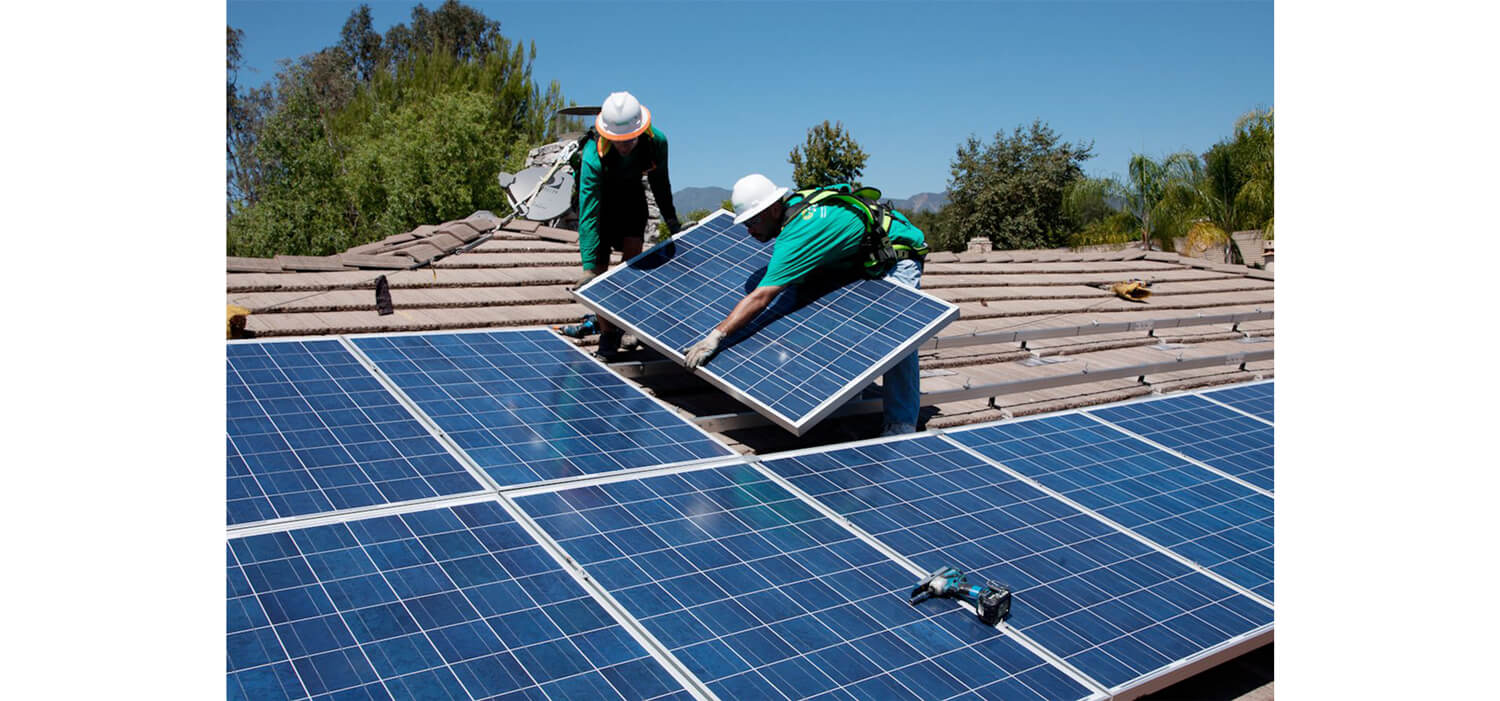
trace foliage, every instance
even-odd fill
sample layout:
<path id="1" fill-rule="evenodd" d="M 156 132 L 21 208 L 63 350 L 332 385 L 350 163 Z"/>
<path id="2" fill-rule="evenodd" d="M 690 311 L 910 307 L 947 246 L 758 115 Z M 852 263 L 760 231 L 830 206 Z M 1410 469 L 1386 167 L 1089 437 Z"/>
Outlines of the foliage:
<path id="1" fill-rule="evenodd" d="M 337 44 L 282 67 L 274 93 L 266 89 L 263 105 L 249 101 L 255 91 L 238 91 L 230 80 L 229 188 L 230 193 L 228 249 L 231 255 L 268 256 L 279 254 L 327 255 L 425 224 L 461 218 L 479 209 L 507 211 L 495 173 L 519 167 L 527 149 L 546 138 L 548 117 L 564 103 L 556 82 L 543 91 L 531 78 L 535 52 L 499 35 L 499 23 L 453 0 L 432 13 L 420 5 L 412 10 L 411 25 L 395 25 L 383 40 L 374 32 L 368 5 L 352 11 Z M 230 29 L 230 73 L 238 60 L 239 33 Z"/>
<path id="2" fill-rule="evenodd" d="M 238 73 L 242 59 L 241 48 L 243 31 L 227 27 L 226 158 L 226 194 L 227 214 L 232 217 L 237 209 L 258 198 L 263 175 L 250 154 L 272 104 L 272 93 L 269 86 L 242 90 L 238 86 Z"/>
<path id="3" fill-rule="evenodd" d="M 951 165 L 948 189 L 950 203 L 942 213 L 936 233 L 928 239 L 935 249 L 961 250 L 971 236 L 984 236 L 1001 248 L 1035 248 L 1062 245 L 1068 238 L 1062 211 L 1063 195 L 1069 184 L 1083 177 L 1081 163 L 1092 156 L 1092 142 L 1085 145 L 1061 142 L 1057 134 L 1039 119 L 1026 128 L 1018 126 L 1010 136 L 997 132 L 993 143 L 988 145 L 971 136 L 959 148 Z"/>
<path id="4" fill-rule="evenodd" d="M 841 122 L 832 125 L 826 120 L 808 130 L 805 144 L 792 150 L 789 155 L 789 161 L 793 167 L 794 189 L 805 189 L 844 183 L 856 185 L 868 156 L 854 139 L 844 129 Z"/>
<path id="5" fill-rule="evenodd" d="M 1121 189 L 1120 184 L 1112 179 L 1081 178 L 1072 182 L 1065 188 L 1062 206 L 1062 214 L 1065 224 L 1071 232 L 1067 244 L 1072 247 L 1129 242 L 1136 236 L 1130 215 L 1118 209 L 1112 201 L 1117 199 L 1116 193 Z"/>
<path id="6" fill-rule="evenodd" d="M 1272 227 L 1274 218 L 1273 183 L 1273 116 L 1270 110 L 1250 112 L 1237 121 L 1233 136 L 1214 145 L 1202 158 L 1202 174 L 1193 181 L 1193 211 L 1202 220 L 1188 232 L 1188 246 L 1200 250 L 1222 245 L 1227 251 L 1232 244 L 1229 235 L 1236 231 Z"/>
<path id="7" fill-rule="evenodd" d="M 1165 250 L 1170 250 L 1172 239 L 1185 234 L 1196 213 L 1193 204 L 1193 183 L 1202 176 L 1193 154 L 1182 152 L 1169 155 L 1159 161 L 1141 154 L 1134 154 L 1129 162 L 1128 177 L 1124 183 L 1117 184 L 1116 195 L 1124 200 L 1124 211 L 1139 240 L 1149 251 L 1153 241 Z"/>

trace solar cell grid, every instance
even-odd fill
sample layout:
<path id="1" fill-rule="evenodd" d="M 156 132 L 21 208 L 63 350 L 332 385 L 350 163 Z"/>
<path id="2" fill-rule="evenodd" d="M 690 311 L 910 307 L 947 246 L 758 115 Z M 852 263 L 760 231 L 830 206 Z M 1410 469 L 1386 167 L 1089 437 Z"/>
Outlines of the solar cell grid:
<path id="1" fill-rule="evenodd" d="M 682 662 L 720 698 L 1017 698 L 1082 698 L 1090 691 L 1013 640 L 943 600 L 910 607 L 905 600 L 916 577 L 749 466 L 733 465 L 518 497 L 520 506 Z"/>
<path id="2" fill-rule="evenodd" d="M 353 338 L 355 345 L 496 482 L 503 486 L 632 468 L 731 455 L 732 451 L 668 410 L 553 333 L 542 329 L 492 332 L 375 336 Z"/>
<path id="3" fill-rule="evenodd" d="M 1185 658 L 1209 651 L 1271 623 L 1271 610 L 1133 538 L 1015 478 L 937 436 L 926 436 L 766 460 L 765 465 L 924 569 L 953 566 L 968 572 L 971 583 L 993 578 L 1013 591 L 1010 625 L 1106 687 L 1116 689 L 1131 687 Z"/>
<path id="4" fill-rule="evenodd" d="M 1266 382 L 1239 386 L 1221 390 L 1205 391 L 1202 395 L 1213 400 L 1224 403 L 1257 416 L 1268 421 L 1274 421 L 1274 382 Z"/>
<path id="5" fill-rule="evenodd" d="M 1274 427 L 1230 409 L 1193 395 L 1183 395 L 1089 410 L 1090 414 L 1268 491 L 1274 491 Z"/>
<path id="6" fill-rule="evenodd" d="M 1079 414 L 1070 414 L 949 432 L 946 436 L 997 461 L 1093 511 L 1270 600 L 1274 600 L 1274 499 Z"/>
<path id="7" fill-rule="evenodd" d="M 957 315 L 957 307 L 912 290 L 879 280 L 826 278 L 786 289 L 750 326 L 730 337 L 701 371 L 703 376 L 791 431 L 800 432 L 818 421 Z M 621 322 L 662 353 L 681 362 L 685 351 L 725 318 L 744 295 L 755 288 L 770 259 L 772 245 L 757 242 L 726 213 L 719 213 L 631 262 L 610 271 L 577 293 L 580 300 L 608 318 Z"/>
<path id="8" fill-rule="evenodd" d="M 475 491 L 483 487 L 337 339 L 293 342 L 235 343 L 226 345 L 227 522 L 231 525 Z"/>
<path id="9" fill-rule="evenodd" d="M 365 698 L 513 698 L 636 698 L 688 699 L 692 697 L 493 501 L 466 505 L 232 539 L 228 546 L 228 592 L 227 697 L 233 699 Z"/>

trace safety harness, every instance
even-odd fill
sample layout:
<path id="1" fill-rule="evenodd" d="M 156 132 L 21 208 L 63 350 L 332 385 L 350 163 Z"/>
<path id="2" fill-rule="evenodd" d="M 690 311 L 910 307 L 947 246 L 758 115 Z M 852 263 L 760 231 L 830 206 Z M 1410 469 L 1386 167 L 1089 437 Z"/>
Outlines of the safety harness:
<path id="1" fill-rule="evenodd" d="M 893 221 L 894 209 L 889 202 L 880 202 L 881 191 L 868 186 L 854 189 L 849 183 L 799 190 L 793 193 L 803 198 L 789 207 L 785 216 L 788 222 L 811 206 L 830 204 L 843 205 L 860 215 L 865 224 L 865 232 L 860 245 L 860 253 L 865 273 L 871 277 L 879 277 L 885 274 L 896 261 L 904 259 L 922 259 L 931 249 L 924 244 L 918 247 L 892 243 L 889 236 Z"/>

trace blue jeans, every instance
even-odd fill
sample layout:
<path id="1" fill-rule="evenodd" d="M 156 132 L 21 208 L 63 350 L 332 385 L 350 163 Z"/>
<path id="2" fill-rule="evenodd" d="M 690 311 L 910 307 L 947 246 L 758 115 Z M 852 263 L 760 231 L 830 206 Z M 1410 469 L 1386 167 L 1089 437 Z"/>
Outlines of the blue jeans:
<path id="1" fill-rule="evenodd" d="M 918 353 L 915 349 L 883 375 L 884 400 L 884 423 L 881 435 L 895 435 L 915 432 L 920 410 L 920 394 Z M 921 261 L 905 259 L 900 261 L 882 278 L 887 281 L 913 289 L 919 289 L 923 266 Z"/>

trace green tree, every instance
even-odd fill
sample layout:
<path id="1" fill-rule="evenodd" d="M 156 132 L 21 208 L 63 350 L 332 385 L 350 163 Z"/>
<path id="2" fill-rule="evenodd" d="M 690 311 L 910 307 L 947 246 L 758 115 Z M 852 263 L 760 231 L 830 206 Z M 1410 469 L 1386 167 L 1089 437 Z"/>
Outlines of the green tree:
<path id="1" fill-rule="evenodd" d="M 868 157 L 859 145 L 844 129 L 841 122 L 832 125 L 826 120 L 808 130 L 805 145 L 791 149 L 789 161 L 793 167 L 794 189 L 814 188 L 840 183 L 856 184 Z"/>
<path id="2" fill-rule="evenodd" d="M 1164 248 L 1170 248 L 1171 239 L 1185 234 L 1195 212 L 1192 205 L 1193 183 L 1198 176 L 1197 162 L 1191 153 L 1173 153 L 1159 161 L 1141 154 L 1134 154 L 1129 162 L 1128 177 L 1125 182 L 1119 183 L 1115 194 L 1125 202 L 1124 211 L 1129 215 L 1131 224 L 1146 249 L 1150 250 L 1154 240 Z"/>
<path id="3" fill-rule="evenodd" d="M 1226 256 L 1233 245 L 1230 234 L 1237 231 L 1273 226 L 1273 135 L 1272 112 L 1252 111 L 1238 120 L 1232 137 L 1219 141 L 1202 156 L 1201 170 L 1192 181 L 1193 208 L 1200 221 L 1189 230 L 1189 244 L 1195 247 L 1223 246 Z"/>
<path id="4" fill-rule="evenodd" d="M 263 173 L 253 147 L 272 104 L 272 93 L 269 86 L 242 90 L 237 82 L 242 59 L 243 31 L 227 26 L 226 141 L 226 200 L 228 216 L 258 200 Z"/>
<path id="5" fill-rule="evenodd" d="M 371 47 L 367 7 L 357 8 L 349 17 L 341 43 L 282 67 L 271 108 L 248 150 L 264 174 L 257 199 L 231 212 L 227 244 L 231 255 L 330 254 L 423 224 L 464 217 L 477 209 L 506 210 L 495 173 L 518 168 L 527 150 L 547 136 L 549 116 L 565 102 L 555 81 L 545 91 L 531 79 L 535 50 L 498 35 L 498 24 L 451 0 L 434 13 L 415 7 L 412 34 L 427 43 L 408 43 L 402 52 L 383 52 L 385 67 L 368 71 L 370 53 L 352 54 L 350 47 Z"/>
<path id="6" fill-rule="evenodd" d="M 1065 188 L 1062 207 L 1062 215 L 1068 230 L 1072 232 L 1067 243 L 1074 248 L 1089 245 L 1128 242 L 1136 235 L 1131 216 L 1116 206 L 1120 201 L 1116 193 L 1121 189 L 1119 183 L 1109 178 L 1090 178 L 1085 177 L 1074 181 Z"/>
<path id="7" fill-rule="evenodd" d="M 359 82 L 368 83 L 377 71 L 387 67 L 387 58 L 380 34 L 374 31 L 372 15 L 368 4 L 361 4 L 346 21 L 341 32 L 339 48 L 349 59 L 355 77 Z"/>
<path id="8" fill-rule="evenodd" d="M 1033 248 L 1063 245 L 1068 234 L 1062 211 L 1063 194 L 1069 184 L 1083 177 L 1081 163 L 1091 157 L 1093 145 L 1062 142 L 1056 133 L 1039 119 L 1026 128 L 1018 126 L 1008 138 L 1002 131 L 988 145 L 971 136 L 959 147 L 950 169 L 948 188 L 950 202 L 942 217 L 937 248 L 960 250 L 970 236 L 985 236 L 1001 248 Z"/>

